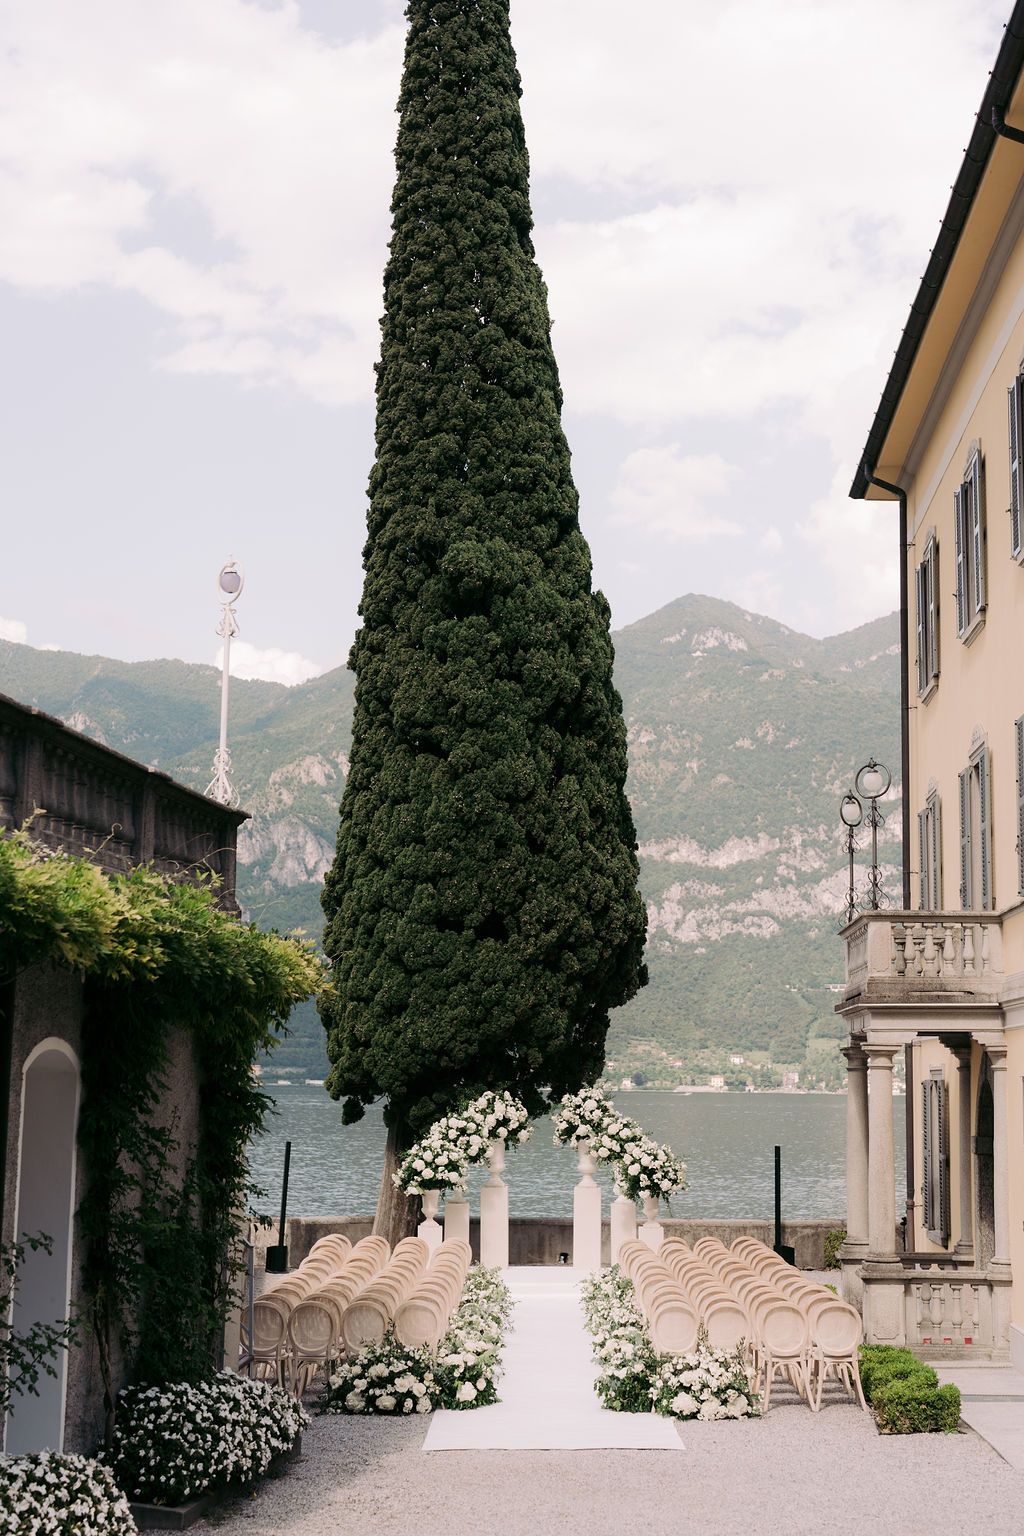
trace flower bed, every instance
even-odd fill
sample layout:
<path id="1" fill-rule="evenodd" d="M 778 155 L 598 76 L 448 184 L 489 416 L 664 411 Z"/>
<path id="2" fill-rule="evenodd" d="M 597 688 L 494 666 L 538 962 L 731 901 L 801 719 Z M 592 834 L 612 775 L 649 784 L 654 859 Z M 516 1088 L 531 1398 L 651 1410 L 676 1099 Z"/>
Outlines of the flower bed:
<path id="1" fill-rule="evenodd" d="M 335 1413 L 379 1413 L 397 1416 L 428 1412 L 435 1408 L 463 1409 L 496 1403 L 504 1340 L 511 1324 L 512 1298 L 498 1271 L 474 1267 L 467 1277 L 461 1301 L 453 1315 L 447 1332 L 434 1356 L 427 1349 L 407 1349 L 390 1336 L 337 1367 L 331 1377 L 321 1411 Z"/>
<path id="2" fill-rule="evenodd" d="M 118 1487 L 110 1469 L 99 1462 L 79 1455 L 42 1452 L 8 1459 L 0 1454 L 0 1533 L 4 1536 L 136 1536 L 137 1528 L 124 1493 Z"/>
<path id="3" fill-rule="evenodd" d="M 581 1292 L 586 1329 L 593 1337 L 593 1352 L 599 1374 L 594 1387 L 603 1404 L 611 1410 L 632 1412 L 653 1411 L 681 1419 L 737 1419 L 756 1415 L 758 1411 L 747 1369 L 739 1353 L 729 1355 L 711 1349 L 702 1333 L 696 1351 L 686 1355 L 657 1355 L 652 1345 L 630 1281 L 615 1267 L 584 1280 Z"/>
<path id="4" fill-rule="evenodd" d="M 128 1388 L 120 1394 L 114 1443 L 107 1459 L 120 1486 L 133 1501 L 175 1505 L 193 1499 L 211 1489 L 248 1484 L 265 1474 L 274 1459 L 292 1448 L 309 1418 L 290 1395 L 274 1385 L 223 1372 L 211 1380 L 194 1385 L 183 1382 L 159 1388 Z"/>

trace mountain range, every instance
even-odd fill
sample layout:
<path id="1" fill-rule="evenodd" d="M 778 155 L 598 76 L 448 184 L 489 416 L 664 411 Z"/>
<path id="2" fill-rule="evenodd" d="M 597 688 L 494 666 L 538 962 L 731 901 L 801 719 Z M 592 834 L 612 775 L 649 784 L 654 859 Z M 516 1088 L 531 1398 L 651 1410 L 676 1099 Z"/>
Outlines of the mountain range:
<path id="1" fill-rule="evenodd" d="M 689 594 L 615 634 L 615 677 L 623 698 L 630 752 L 629 790 L 640 844 L 641 884 L 649 908 L 649 986 L 613 1017 L 608 1050 L 610 1076 L 671 1086 L 715 1073 L 766 1082 L 783 1067 L 802 1071 L 803 1081 L 839 1082 L 835 996 L 841 988 L 842 954 L 837 935 L 847 876 L 837 807 L 858 766 L 872 756 L 898 767 L 898 622 L 895 614 L 821 641 L 721 600 Z M 230 740 L 235 787 L 250 816 L 239 841 L 239 900 L 259 925 L 320 935 L 319 890 L 333 847 L 351 736 L 354 677 L 341 667 L 299 686 L 232 680 Z M 202 790 L 209 781 L 219 722 L 219 671 L 174 660 L 128 663 L 0 641 L 0 690 Z M 283 1076 L 323 1076 L 323 1033 L 311 1004 L 294 1015 L 292 1036 L 274 1056 L 274 1073 Z M 899 895 L 899 798 L 894 783 L 882 836 L 884 886 Z"/>

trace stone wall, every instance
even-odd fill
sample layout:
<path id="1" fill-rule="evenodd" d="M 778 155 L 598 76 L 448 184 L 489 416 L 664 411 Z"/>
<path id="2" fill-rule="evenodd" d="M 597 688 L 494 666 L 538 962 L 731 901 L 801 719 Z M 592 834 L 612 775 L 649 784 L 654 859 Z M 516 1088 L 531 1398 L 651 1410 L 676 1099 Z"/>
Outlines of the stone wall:
<path id="1" fill-rule="evenodd" d="M 557 1264 L 563 1253 L 571 1263 L 572 1249 L 572 1218 L 513 1218 L 510 1222 L 510 1263 L 514 1266 Z M 287 1229 L 290 1268 L 296 1267 L 308 1253 L 316 1239 L 329 1233 L 343 1232 L 354 1242 L 372 1230 L 371 1217 L 344 1216 L 336 1218 L 288 1218 Z M 775 1227 L 771 1221 L 674 1219 L 664 1220 L 665 1233 L 680 1237 L 691 1245 L 704 1235 L 717 1236 L 728 1245 L 740 1235 L 750 1235 L 772 1245 Z M 841 1218 L 831 1221 L 792 1221 L 783 1223 L 783 1242 L 794 1248 L 797 1266 L 803 1269 L 822 1269 L 825 1235 L 843 1225 Z M 256 1275 L 263 1273 L 266 1245 L 277 1240 L 276 1225 L 272 1234 L 261 1234 L 256 1244 Z M 479 1221 L 474 1217 L 471 1223 L 471 1241 L 475 1257 L 479 1257 Z M 609 1224 L 603 1224 L 603 1260 L 609 1261 Z"/>

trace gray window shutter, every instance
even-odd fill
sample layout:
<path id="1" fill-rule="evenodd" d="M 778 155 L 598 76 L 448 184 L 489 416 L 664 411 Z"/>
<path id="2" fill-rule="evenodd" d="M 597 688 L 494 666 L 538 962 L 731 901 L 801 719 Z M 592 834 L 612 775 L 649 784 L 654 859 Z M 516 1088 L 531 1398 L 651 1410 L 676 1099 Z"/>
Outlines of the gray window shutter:
<path id="1" fill-rule="evenodd" d="M 981 879 L 982 887 L 980 905 L 983 910 L 989 910 L 993 904 L 991 817 L 990 772 L 990 755 L 987 747 L 981 754 L 978 760 L 979 804 L 981 833 Z"/>
<path id="2" fill-rule="evenodd" d="M 1018 375 L 1008 393 L 1010 479 L 1010 513 L 1011 553 L 1015 558 L 1019 556 L 1021 548 L 1021 466 L 1020 461 L 1021 439 L 1021 393 L 1022 379 Z"/>
<path id="3" fill-rule="evenodd" d="M 984 609 L 986 601 L 985 568 L 985 532 L 983 466 L 980 453 L 976 453 L 972 460 L 969 476 L 971 491 L 971 534 L 973 558 L 973 593 L 975 614 L 980 613 Z"/>
<path id="4" fill-rule="evenodd" d="M 930 1078 L 926 1078 L 921 1084 L 922 1094 L 922 1146 L 923 1152 L 922 1175 L 923 1217 L 924 1225 L 930 1236 L 934 1228 L 932 1162 L 932 1083 Z"/>
<path id="5" fill-rule="evenodd" d="M 966 628 L 967 589 L 966 584 L 966 536 L 964 510 L 964 492 L 962 486 L 954 492 L 954 516 L 956 577 L 957 635 L 962 635 Z"/>
<path id="6" fill-rule="evenodd" d="M 1015 741 L 1017 800 L 1017 845 L 1018 867 L 1018 893 L 1024 895 L 1024 715 L 1015 721 Z"/>
<path id="7" fill-rule="evenodd" d="M 937 911 L 942 910 L 942 858 L 941 835 L 941 802 L 937 794 L 931 806 L 931 825 L 932 855 L 931 865 L 932 879 L 932 909 Z"/>
<path id="8" fill-rule="evenodd" d="M 937 542 L 933 539 L 931 543 L 926 564 L 927 607 L 926 636 L 928 655 L 929 680 L 937 678 L 939 673 L 938 549 Z"/>
<path id="9" fill-rule="evenodd" d="M 949 1131 L 948 1086 L 943 1079 L 934 1079 L 936 1119 L 935 1132 L 937 1167 L 937 1241 L 944 1246 L 948 1245 L 950 1233 Z"/>
<path id="10" fill-rule="evenodd" d="M 930 680 L 928 670 L 928 640 L 926 627 L 927 613 L 926 574 L 926 566 L 924 562 L 916 566 L 917 650 L 918 689 L 921 694 L 925 692 Z"/>
<path id="11" fill-rule="evenodd" d="M 961 868 L 960 887 L 960 897 L 961 907 L 965 910 L 969 910 L 971 906 L 970 876 L 971 872 L 970 843 L 970 770 L 966 769 L 959 774 L 960 846 L 960 864 Z"/>
<path id="12" fill-rule="evenodd" d="M 930 904 L 928 856 L 929 832 L 928 824 L 929 818 L 926 810 L 918 813 L 919 845 L 920 874 L 919 879 L 919 907 L 923 910 L 927 910 Z"/>

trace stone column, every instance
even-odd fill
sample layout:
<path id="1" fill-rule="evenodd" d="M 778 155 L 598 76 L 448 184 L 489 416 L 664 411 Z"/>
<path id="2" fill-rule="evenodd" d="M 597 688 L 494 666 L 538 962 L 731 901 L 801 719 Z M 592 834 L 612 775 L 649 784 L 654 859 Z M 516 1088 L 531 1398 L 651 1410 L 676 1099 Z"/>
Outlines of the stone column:
<path id="1" fill-rule="evenodd" d="M 893 1058 L 897 1047 L 867 1044 L 865 1048 L 869 1078 L 868 1108 L 869 1130 L 868 1169 L 868 1248 L 871 1262 L 898 1262 L 895 1246 L 895 1177 L 892 1092 L 893 1084 Z"/>
<path id="2" fill-rule="evenodd" d="M 868 1111 L 867 1062 L 860 1042 L 853 1042 L 841 1052 L 847 1060 L 846 1149 L 847 1213 L 846 1238 L 840 1251 L 840 1289 L 843 1299 L 860 1308 L 862 1300 L 863 1288 L 860 1269 L 868 1250 Z"/>
<path id="3" fill-rule="evenodd" d="M 572 1265 L 575 1269 L 593 1271 L 601 1268 L 602 1213 L 602 1191 L 593 1178 L 596 1165 L 592 1155 L 589 1140 L 583 1139 L 578 1144 L 578 1167 L 581 1177 L 574 1190 L 573 1239 Z"/>
<path id="4" fill-rule="evenodd" d="M 488 1156 L 490 1176 L 481 1189 L 480 1212 L 480 1260 L 482 1267 L 505 1268 L 509 1266 L 509 1189 L 501 1175 L 505 1165 L 505 1143 L 497 1139 L 491 1145 Z"/>
<path id="5" fill-rule="evenodd" d="M 1009 1175 L 1006 1075 L 1006 1045 L 987 1045 L 987 1052 L 990 1064 L 993 1101 L 993 1151 L 994 1249 L 992 1260 L 992 1267 L 1009 1267 Z"/>
<path id="6" fill-rule="evenodd" d="M 953 1252 L 960 1254 L 973 1254 L 973 1160 L 971 1126 L 972 1095 L 971 1088 L 971 1075 L 972 1053 L 970 1040 L 964 1045 L 958 1046 L 953 1050 L 958 1066 L 958 1148 L 959 1170 L 959 1236 Z"/>
<path id="7" fill-rule="evenodd" d="M 470 1207 L 462 1187 L 458 1187 L 446 1196 L 444 1210 L 444 1240 L 460 1240 L 468 1244 L 470 1240 Z"/>
<path id="8" fill-rule="evenodd" d="M 619 1251 L 624 1242 L 637 1240 L 637 1216 L 635 1202 L 627 1197 L 619 1186 L 616 1178 L 616 1198 L 612 1201 L 610 1211 L 610 1260 L 613 1265 L 619 1263 Z"/>

